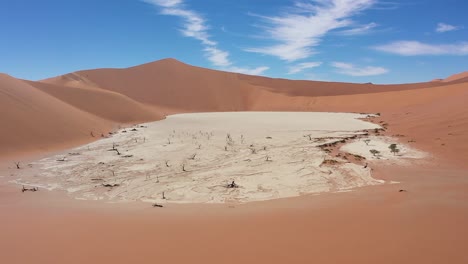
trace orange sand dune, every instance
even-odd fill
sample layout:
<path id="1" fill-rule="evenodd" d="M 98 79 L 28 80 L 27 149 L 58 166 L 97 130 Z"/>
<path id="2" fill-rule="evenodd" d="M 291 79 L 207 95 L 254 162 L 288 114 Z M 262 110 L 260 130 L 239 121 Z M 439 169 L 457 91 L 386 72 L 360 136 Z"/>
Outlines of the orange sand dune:
<path id="1" fill-rule="evenodd" d="M 95 131 L 96 135 L 107 132 L 112 127 L 110 122 L 97 117 L 65 103 L 47 94 L 24 82 L 3 74 L 0 77 L 0 111 L 1 118 L 0 135 L 0 156 L 10 156 L 25 151 L 42 152 L 51 150 L 59 146 L 62 148 L 90 140 L 90 131 Z"/>
<path id="2" fill-rule="evenodd" d="M 142 103 L 149 104 L 166 108 L 174 108 L 180 111 L 217 111 L 240 110 L 245 109 L 242 96 L 240 92 L 239 88 L 246 85 L 239 81 L 236 74 L 215 71 L 186 65 L 174 60 L 165 60 L 125 69 L 101 69 L 77 72 L 75 74 L 94 83 L 103 89 L 113 91 L 127 96 Z M 58 78 L 43 80 L 49 83 L 56 83 Z M 68 82 L 75 86 L 75 80 Z"/>
<path id="3" fill-rule="evenodd" d="M 452 75 L 444 79 L 443 78 L 443 82 L 449 82 L 460 81 L 467 82 L 468 80 L 468 71 L 466 71 L 464 72 Z"/>
<path id="4" fill-rule="evenodd" d="M 422 88 L 442 86 L 438 83 L 423 83 L 399 85 L 378 85 L 306 81 L 294 81 L 282 79 L 276 79 L 217 71 L 191 66 L 172 59 L 158 61 L 125 69 L 102 69 L 82 71 L 58 77 L 45 80 L 43 82 L 58 84 L 76 87 L 92 83 L 92 86 L 121 93 L 139 102 L 186 111 L 217 111 L 250 110 L 249 95 L 259 90 L 291 96 L 323 96 L 374 93 Z M 263 103 L 256 100 L 255 104 Z"/>
<path id="5" fill-rule="evenodd" d="M 114 92 L 98 89 L 67 87 L 40 82 L 27 82 L 31 85 L 46 93 L 55 97 L 60 100 L 99 117 L 119 123 L 135 123 L 161 119 L 164 117 L 157 113 L 155 109 L 144 105 L 131 99 L 124 95 Z"/>

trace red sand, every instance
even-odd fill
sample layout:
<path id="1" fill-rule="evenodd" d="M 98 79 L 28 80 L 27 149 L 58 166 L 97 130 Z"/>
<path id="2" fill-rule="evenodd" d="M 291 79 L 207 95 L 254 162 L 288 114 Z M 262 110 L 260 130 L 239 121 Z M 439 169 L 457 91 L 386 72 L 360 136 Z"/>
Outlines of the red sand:
<path id="1" fill-rule="evenodd" d="M 2 215 L 0 225 L 0 257 L 6 263 L 229 263 L 468 263 L 468 194 L 468 166 L 466 162 L 468 151 L 468 83 L 464 76 L 445 82 L 393 85 L 352 84 L 281 80 L 214 71 L 186 65 L 174 60 L 164 60 L 127 69 L 106 69 L 83 71 L 38 82 L 21 81 L 5 75 L 0 76 L 0 109 L 2 125 L 0 129 L 0 154 L 4 162 L 14 154 L 56 150 L 96 139 L 89 136 L 90 131 L 107 131 L 120 124 L 161 119 L 167 113 L 207 111 L 259 110 L 378 112 L 383 115 L 375 122 L 383 121 L 389 124 L 388 135 L 405 135 L 400 140 L 415 141 L 412 145 L 435 155 L 430 164 L 399 168 L 374 164 L 376 177 L 402 182 L 401 184 L 367 187 L 348 193 L 309 196 L 237 206 L 171 206 L 164 208 L 152 208 L 145 204 L 110 205 L 101 203 L 70 200 L 61 194 L 47 192 L 21 193 L 17 186 L 0 184 L 0 208 Z M 9 173 L 18 173 L 16 169 L 3 169 L 1 181 L 9 180 Z M 402 188 L 409 192 L 397 192 Z"/>

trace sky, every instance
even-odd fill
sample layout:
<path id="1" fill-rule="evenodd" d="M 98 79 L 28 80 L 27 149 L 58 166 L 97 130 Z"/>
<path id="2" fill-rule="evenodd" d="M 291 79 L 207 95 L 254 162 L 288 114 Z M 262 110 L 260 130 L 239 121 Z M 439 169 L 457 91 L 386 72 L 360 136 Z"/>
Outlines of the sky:
<path id="1" fill-rule="evenodd" d="M 79 70 L 101 68 L 125 68 L 165 58 L 173 58 L 192 65 L 219 70 L 279 78 L 364 83 L 402 83 L 428 81 L 468 70 L 468 1 L 464 0 L 262 0 L 99 0 L 0 0 L 0 71 L 22 79 L 39 80 Z"/>

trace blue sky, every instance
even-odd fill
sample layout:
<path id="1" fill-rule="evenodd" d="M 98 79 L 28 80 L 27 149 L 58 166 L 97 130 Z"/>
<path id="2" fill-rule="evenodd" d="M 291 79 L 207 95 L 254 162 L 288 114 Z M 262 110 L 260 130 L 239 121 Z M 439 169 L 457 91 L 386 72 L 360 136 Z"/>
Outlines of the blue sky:
<path id="1" fill-rule="evenodd" d="M 468 0 L 387 0 L 239 0 L 233 1 L 211 0 L 82 0 L 78 1 L 48 0 L 0 0 L 0 29 L 2 36 L 0 43 L 0 71 L 19 78 L 37 80 L 83 69 L 128 67 L 164 58 L 171 57 L 196 66 L 279 78 L 355 82 L 396 83 L 425 81 L 468 70 Z"/>

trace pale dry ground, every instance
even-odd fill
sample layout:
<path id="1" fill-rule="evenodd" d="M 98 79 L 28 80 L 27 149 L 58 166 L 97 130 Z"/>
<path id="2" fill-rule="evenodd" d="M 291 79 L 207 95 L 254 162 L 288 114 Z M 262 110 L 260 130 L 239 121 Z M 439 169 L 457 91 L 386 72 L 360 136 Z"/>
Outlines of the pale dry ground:
<path id="1" fill-rule="evenodd" d="M 356 140 L 340 148 L 341 151 L 357 155 L 364 157 L 368 160 L 396 161 L 401 164 L 407 164 L 415 159 L 422 159 L 430 156 L 426 153 L 422 152 L 403 144 L 400 144 L 396 138 L 377 136 L 370 136 L 365 139 Z M 397 144 L 397 149 L 400 151 L 393 153 L 389 147 L 392 144 Z M 370 150 L 376 150 L 380 152 L 374 155 L 373 155 Z M 402 156 L 406 159 L 401 159 Z"/>
<path id="2" fill-rule="evenodd" d="M 365 114 L 292 112 L 226 112 L 215 113 L 180 114 L 171 116 L 164 120 L 123 129 L 108 138 L 71 150 L 64 154 L 50 157 L 32 163 L 13 182 L 27 186 L 35 186 L 51 190 L 66 190 L 78 199 L 125 201 L 134 201 L 190 203 L 211 203 L 248 202 L 298 196 L 310 193 L 336 192 L 349 190 L 353 188 L 384 183 L 371 177 L 371 167 L 352 163 L 340 157 L 333 157 L 320 145 L 338 142 L 366 135 L 365 130 L 380 129 L 378 125 L 358 119 L 369 117 Z M 344 147 L 349 153 L 360 153 L 366 150 L 362 138 Z M 372 144 L 385 155 L 389 139 L 372 137 Z M 400 147 L 403 151 L 391 158 L 418 158 L 416 151 L 406 147 Z M 239 188 L 226 188 L 234 180 Z M 381 142 L 376 147 L 374 142 Z"/>

